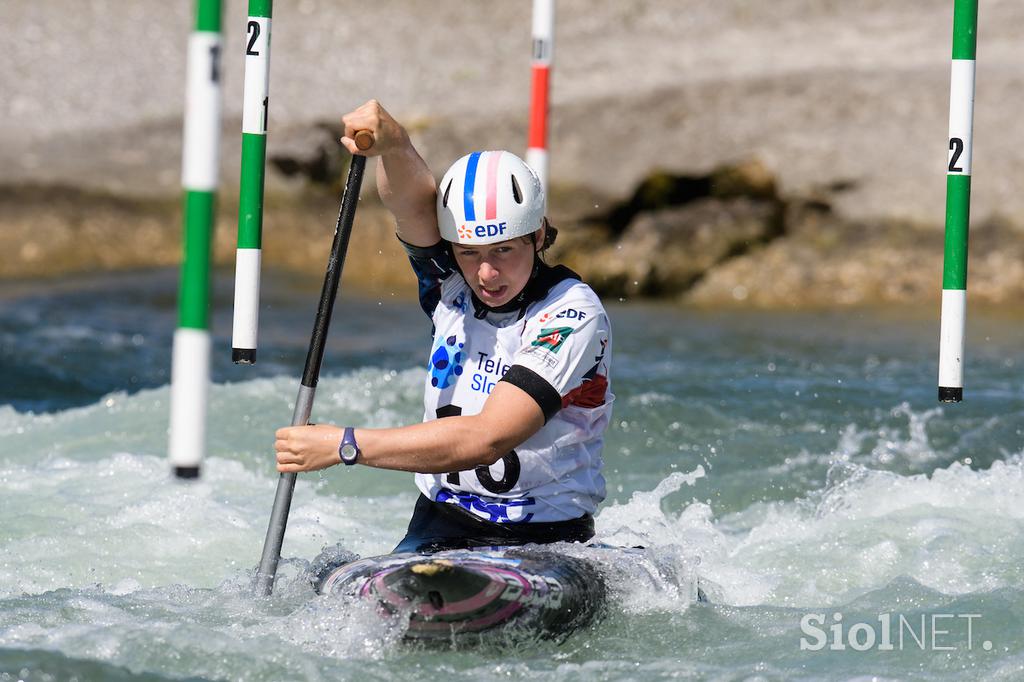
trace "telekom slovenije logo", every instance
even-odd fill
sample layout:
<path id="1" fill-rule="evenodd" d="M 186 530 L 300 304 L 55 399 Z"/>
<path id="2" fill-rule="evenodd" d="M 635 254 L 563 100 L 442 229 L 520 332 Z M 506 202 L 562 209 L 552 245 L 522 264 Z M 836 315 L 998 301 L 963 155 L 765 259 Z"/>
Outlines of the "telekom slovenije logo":
<path id="1" fill-rule="evenodd" d="M 446 388 L 453 382 L 454 378 L 462 374 L 464 357 L 462 351 L 465 342 L 460 342 L 454 334 L 446 338 L 439 339 L 431 353 L 429 368 L 431 386 L 438 388 Z"/>

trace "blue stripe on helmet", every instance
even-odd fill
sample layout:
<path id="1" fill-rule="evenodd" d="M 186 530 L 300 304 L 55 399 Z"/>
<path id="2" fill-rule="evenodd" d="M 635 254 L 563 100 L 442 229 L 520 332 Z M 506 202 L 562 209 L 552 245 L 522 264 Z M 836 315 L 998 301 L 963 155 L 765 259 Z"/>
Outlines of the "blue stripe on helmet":
<path id="1" fill-rule="evenodd" d="M 478 163 L 482 152 L 473 152 L 468 159 L 465 178 L 464 197 L 464 212 L 466 221 L 475 221 L 474 195 L 473 196 Z"/>

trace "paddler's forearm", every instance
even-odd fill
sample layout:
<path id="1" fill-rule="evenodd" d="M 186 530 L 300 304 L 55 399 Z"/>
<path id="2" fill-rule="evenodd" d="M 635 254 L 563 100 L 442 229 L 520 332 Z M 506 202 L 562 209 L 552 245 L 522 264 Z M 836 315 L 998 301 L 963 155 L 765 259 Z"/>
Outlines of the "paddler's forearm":
<path id="1" fill-rule="evenodd" d="M 513 442 L 506 442 L 481 423 L 480 415 L 451 417 L 394 429 L 355 429 L 355 436 L 361 450 L 360 463 L 372 467 L 421 473 L 442 473 L 467 470 L 477 466 L 493 464 L 518 444 Z"/>
<path id="2" fill-rule="evenodd" d="M 538 403 L 527 393 L 513 384 L 501 381 L 494 388 L 480 413 L 475 415 L 446 417 L 404 427 L 384 429 L 355 428 L 356 443 L 361 452 L 356 462 L 368 466 L 421 473 L 443 473 L 468 470 L 477 466 L 493 464 L 542 428 L 545 422 L 544 415 Z M 341 463 L 339 450 L 344 430 L 336 426 L 320 424 L 314 425 L 282 427 L 276 431 L 275 447 L 279 472 L 286 473 L 321 470 Z"/>
<path id="3" fill-rule="evenodd" d="M 406 143 L 381 156 L 377 166 L 377 183 L 379 195 L 386 208 L 394 215 L 397 225 L 397 232 L 400 239 L 415 246 L 432 246 L 440 240 L 436 219 L 436 188 L 431 172 L 410 141 L 406 137 Z"/>
<path id="4" fill-rule="evenodd" d="M 360 451 L 357 463 L 380 468 L 421 473 L 443 473 L 471 469 L 480 464 L 492 464 L 518 444 L 508 436 L 500 437 L 494 435 L 500 430 L 487 423 L 481 415 L 452 417 L 400 428 L 380 429 L 355 428 L 355 438 Z M 339 426 L 320 424 L 280 428 L 276 433 L 275 447 L 279 472 L 286 473 L 318 470 L 341 464 L 339 449 L 344 432 Z"/>
<path id="5" fill-rule="evenodd" d="M 361 463 L 374 467 L 433 474 L 468 470 L 480 465 L 492 465 L 541 429 L 546 421 L 538 403 L 525 391 L 511 383 L 500 381 L 493 389 L 481 412 L 474 415 L 445 417 L 405 427 L 390 429 L 355 429 L 355 437 L 362 452 Z"/>
<path id="6" fill-rule="evenodd" d="M 372 99 L 342 117 L 345 133 L 340 141 L 350 153 L 380 157 L 376 170 L 378 191 L 384 204 L 397 219 L 399 238 L 415 246 L 431 246 L 439 242 L 435 204 L 436 191 L 433 175 L 414 147 L 405 128 L 392 117 L 377 100 Z M 370 131 L 374 136 L 374 143 L 369 150 L 359 150 L 354 139 L 358 131 Z"/>

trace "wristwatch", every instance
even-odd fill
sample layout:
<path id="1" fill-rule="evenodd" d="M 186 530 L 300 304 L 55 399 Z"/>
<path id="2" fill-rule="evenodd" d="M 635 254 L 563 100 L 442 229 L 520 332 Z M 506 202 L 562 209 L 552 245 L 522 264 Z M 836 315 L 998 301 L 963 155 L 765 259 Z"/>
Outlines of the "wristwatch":
<path id="1" fill-rule="evenodd" d="M 356 464 L 361 452 L 356 442 L 353 427 L 345 427 L 344 434 L 339 446 L 339 453 L 341 461 L 347 465 L 352 465 Z"/>

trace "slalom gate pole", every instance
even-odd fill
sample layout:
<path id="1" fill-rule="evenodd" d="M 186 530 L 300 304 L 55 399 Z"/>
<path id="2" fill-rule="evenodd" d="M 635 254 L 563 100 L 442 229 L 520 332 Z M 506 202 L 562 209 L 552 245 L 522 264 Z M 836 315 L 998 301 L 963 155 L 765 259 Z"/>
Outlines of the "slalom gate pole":
<path id="1" fill-rule="evenodd" d="M 241 163 L 232 342 L 232 361 L 237 364 L 253 364 L 256 358 L 261 260 L 261 240 L 263 213 L 266 147 L 269 101 L 270 34 L 271 30 L 272 0 L 249 0 L 245 56 Z"/>
<path id="2" fill-rule="evenodd" d="M 938 400 L 942 402 L 960 402 L 963 396 L 963 368 L 966 310 L 966 289 L 972 154 L 972 133 L 974 109 L 978 0 L 954 0 L 954 12 L 949 127 L 949 150 L 947 168 L 947 186 L 942 303 L 941 307 Z"/>
<path id="3" fill-rule="evenodd" d="M 176 477 L 183 478 L 198 478 L 206 444 L 207 398 L 209 386 L 210 351 L 209 316 L 211 244 L 215 218 L 216 192 L 218 181 L 221 102 L 221 0 L 197 0 L 195 7 L 195 25 L 188 42 L 183 153 L 183 254 L 179 290 L 179 323 L 173 340 L 170 418 L 169 457 Z"/>
<path id="4" fill-rule="evenodd" d="M 295 405 L 291 426 L 301 426 L 308 424 L 316 391 L 328 331 L 346 255 L 366 161 L 366 156 L 353 154 L 342 199 L 335 232 L 302 379 Z M 255 581 L 255 592 L 261 596 L 268 596 L 272 593 L 297 474 L 285 473 L 280 475 L 262 555 Z M 361 131 L 355 135 L 356 145 L 364 151 L 373 145 L 372 133 Z"/>
<path id="5" fill-rule="evenodd" d="M 534 0 L 533 5 L 532 34 L 532 78 L 530 114 L 526 163 L 536 171 L 546 195 L 548 188 L 548 169 L 547 124 L 549 104 L 550 70 L 553 61 L 555 0 Z"/>

